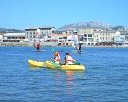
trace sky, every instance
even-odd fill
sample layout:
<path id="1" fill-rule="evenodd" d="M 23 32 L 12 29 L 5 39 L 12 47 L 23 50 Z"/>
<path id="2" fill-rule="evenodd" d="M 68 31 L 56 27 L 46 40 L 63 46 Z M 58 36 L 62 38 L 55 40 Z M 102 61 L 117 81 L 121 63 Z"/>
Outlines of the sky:
<path id="1" fill-rule="evenodd" d="M 58 28 L 64 25 L 68 24 L 81 22 L 96 21 L 105 23 L 110 24 L 115 26 L 118 25 L 128 26 L 128 13 L 127 15 L 128 9 L 128 0 L 0 0 L 0 28 L 9 28 L 24 29 L 28 27 L 47 26 L 53 26 L 57 28 Z"/>

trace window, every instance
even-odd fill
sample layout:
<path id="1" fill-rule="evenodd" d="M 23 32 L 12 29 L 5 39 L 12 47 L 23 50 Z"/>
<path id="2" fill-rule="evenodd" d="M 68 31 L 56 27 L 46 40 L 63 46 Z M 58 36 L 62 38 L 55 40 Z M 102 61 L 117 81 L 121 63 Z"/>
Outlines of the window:
<path id="1" fill-rule="evenodd" d="M 85 35 L 84 33 L 84 37 L 87 37 L 86 33 Z"/>
<path id="2" fill-rule="evenodd" d="M 55 31 L 52 31 L 52 33 L 55 33 Z"/>
<path id="3" fill-rule="evenodd" d="M 67 39 L 67 37 L 63 37 L 63 39 Z"/>
<path id="4" fill-rule="evenodd" d="M 93 36 L 89 34 L 88 37 L 92 37 Z"/>

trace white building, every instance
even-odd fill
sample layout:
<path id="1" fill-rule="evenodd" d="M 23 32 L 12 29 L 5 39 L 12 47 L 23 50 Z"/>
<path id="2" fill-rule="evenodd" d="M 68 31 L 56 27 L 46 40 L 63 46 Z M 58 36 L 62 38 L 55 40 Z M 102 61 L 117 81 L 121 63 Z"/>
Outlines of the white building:
<path id="1" fill-rule="evenodd" d="M 3 37 L 4 36 L 0 35 L 0 42 L 3 42 Z"/>
<path id="2" fill-rule="evenodd" d="M 114 43 L 117 44 L 121 44 L 121 45 L 125 43 L 125 35 L 117 35 L 119 36 L 115 36 L 114 39 Z"/>
<path id="3" fill-rule="evenodd" d="M 83 43 L 83 45 L 91 46 L 95 44 L 94 40 L 94 36 L 93 31 L 95 29 L 90 28 L 86 28 L 84 29 L 80 29 L 78 33 L 78 36 L 81 43 Z"/>
<path id="4" fill-rule="evenodd" d="M 39 31 L 39 35 L 41 42 L 43 42 L 47 40 L 49 34 L 51 34 L 55 32 L 55 27 L 49 27 L 43 26 L 45 27 L 38 27 L 26 28 L 25 31 L 25 37 L 26 41 L 31 42 L 33 42 L 37 37 L 38 30 L 37 32 L 38 29 Z"/>
<path id="5" fill-rule="evenodd" d="M 3 42 L 24 42 L 25 40 L 25 33 L 7 33 L 3 34 L 3 38 L 2 36 L 3 40 L 2 38 Z"/>
<path id="6" fill-rule="evenodd" d="M 114 37 L 117 36 L 121 35 L 121 32 L 117 31 L 106 31 L 102 29 L 90 28 L 86 28 L 84 29 L 80 29 L 78 33 L 79 38 L 82 38 L 82 41 L 81 42 L 85 45 L 89 46 L 98 45 L 112 45 L 114 42 Z"/>
<path id="7" fill-rule="evenodd" d="M 49 42 L 60 42 L 58 43 L 62 42 L 66 42 L 67 38 L 68 35 L 66 34 L 49 34 L 47 40 Z"/>

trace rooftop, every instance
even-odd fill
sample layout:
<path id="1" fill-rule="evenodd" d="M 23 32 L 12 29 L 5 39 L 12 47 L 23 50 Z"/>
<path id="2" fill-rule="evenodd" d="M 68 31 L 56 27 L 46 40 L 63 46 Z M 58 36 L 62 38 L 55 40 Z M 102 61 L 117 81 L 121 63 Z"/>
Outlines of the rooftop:
<path id="1" fill-rule="evenodd" d="M 56 28 L 52 26 L 42 26 L 40 27 L 31 27 L 25 28 L 25 30 L 28 29 L 32 29 L 36 30 L 36 29 L 49 28 Z"/>
<path id="2" fill-rule="evenodd" d="M 25 36 L 25 33 L 6 33 L 2 36 Z"/>

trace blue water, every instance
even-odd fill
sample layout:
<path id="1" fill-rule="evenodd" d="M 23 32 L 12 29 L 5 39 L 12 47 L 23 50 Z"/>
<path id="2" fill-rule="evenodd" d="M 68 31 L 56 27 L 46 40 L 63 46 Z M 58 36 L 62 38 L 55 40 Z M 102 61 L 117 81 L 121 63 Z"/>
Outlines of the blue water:
<path id="1" fill-rule="evenodd" d="M 42 49 L 46 51 L 36 52 L 34 48 L 30 47 L 0 47 L 0 102 L 71 102 L 69 101 L 78 102 L 128 102 L 128 48 L 83 48 L 82 54 L 75 54 L 72 50 L 72 48 L 62 47 L 57 47 L 53 49 L 60 51 L 62 61 L 66 52 L 70 52 L 73 58 L 85 65 L 86 69 L 84 72 L 66 72 L 55 70 L 50 70 L 42 68 L 43 69 L 33 68 L 29 68 L 27 62 L 28 59 L 32 59 L 36 60 L 41 61 L 49 60 L 52 56 L 53 48 L 46 47 Z"/>

